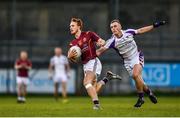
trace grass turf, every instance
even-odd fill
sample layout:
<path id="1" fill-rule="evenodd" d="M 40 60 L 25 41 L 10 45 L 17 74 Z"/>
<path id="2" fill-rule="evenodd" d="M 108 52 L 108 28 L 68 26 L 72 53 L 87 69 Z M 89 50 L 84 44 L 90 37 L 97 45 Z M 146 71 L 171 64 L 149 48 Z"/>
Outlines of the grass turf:
<path id="1" fill-rule="evenodd" d="M 50 116 L 63 116 L 70 117 L 75 116 L 80 117 L 78 116 L 96 117 L 100 116 L 105 117 L 105 116 L 114 117 L 129 116 L 131 117 L 136 116 L 140 117 L 149 116 L 165 116 L 163 117 L 172 116 L 180 116 L 180 99 L 177 97 L 163 97 L 165 96 L 158 97 L 158 104 L 152 104 L 148 98 L 145 98 L 145 104 L 140 108 L 133 108 L 133 106 L 137 99 L 135 96 L 130 96 L 124 97 L 126 96 L 112 97 L 100 97 L 100 101 L 103 109 L 98 111 L 93 110 L 92 108 L 92 104 L 90 98 L 86 97 L 69 97 L 69 102 L 65 104 L 65 103 L 60 102 L 62 101 L 60 99 L 57 103 L 52 97 L 29 97 L 27 98 L 27 102 L 24 104 L 20 104 L 16 103 L 16 97 L 9 96 L 5 97 L 0 97 L 0 116 L 28 116 L 30 117 L 35 116 L 39 117 Z"/>

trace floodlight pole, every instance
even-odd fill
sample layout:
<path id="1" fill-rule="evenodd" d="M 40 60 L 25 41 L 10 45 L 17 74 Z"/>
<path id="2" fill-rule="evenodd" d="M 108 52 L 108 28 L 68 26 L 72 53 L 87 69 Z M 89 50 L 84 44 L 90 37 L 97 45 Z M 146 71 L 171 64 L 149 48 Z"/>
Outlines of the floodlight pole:
<path id="1" fill-rule="evenodd" d="M 109 6 L 108 4 L 109 8 L 109 22 L 110 22 L 114 19 L 119 19 L 119 0 L 109 0 Z M 111 33 L 110 28 L 108 31 L 110 35 Z"/>
<path id="2" fill-rule="evenodd" d="M 109 2 L 110 10 L 110 17 L 111 21 L 113 19 L 118 19 L 119 17 L 119 1 L 121 0 L 109 0 L 110 4 Z"/>
<path id="3" fill-rule="evenodd" d="M 12 15 L 14 16 L 12 17 L 12 38 L 13 38 L 13 41 L 16 41 L 16 8 L 17 6 L 16 6 L 16 0 L 13 0 L 13 8 L 12 8 L 12 12 L 13 14 Z M 13 87 L 13 91 L 12 92 L 16 92 L 16 82 L 14 82 L 12 87 Z M 12 79 L 17 80 L 15 79 L 16 78 L 16 71 L 15 74 L 13 74 L 13 77 L 15 77 L 15 78 Z M 15 44 L 15 46 L 17 45 Z M 13 47 L 16 48 L 16 47 Z M 14 70 L 13 73 L 14 73 Z M 14 76 L 15 75 L 15 76 Z M 15 90 L 15 91 L 14 91 Z"/>
<path id="4" fill-rule="evenodd" d="M 12 36 L 13 40 L 16 40 L 16 0 L 13 0 L 12 7 Z"/>
<path id="5" fill-rule="evenodd" d="M 10 79 L 11 81 L 10 76 L 10 70 L 11 60 L 12 62 L 11 58 L 12 60 L 11 56 L 12 58 L 11 54 L 11 50 L 9 49 L 13 48 L 11 46 L 11 42 L 12 40 L 15 41 L 16 39 L 16 0 L 13 0 L 12 3 L 11 17 L 12 19 L 11 18 L 12 32 L 12 39 L 10 37 L 8 40 L 8 45 L 7 54 L 8 52 L 7 56 L 9 64 L 8 69 L 7 67 L 7 72 L 6 85 L 6 89 L 7 93 L 10 93 Z"/>

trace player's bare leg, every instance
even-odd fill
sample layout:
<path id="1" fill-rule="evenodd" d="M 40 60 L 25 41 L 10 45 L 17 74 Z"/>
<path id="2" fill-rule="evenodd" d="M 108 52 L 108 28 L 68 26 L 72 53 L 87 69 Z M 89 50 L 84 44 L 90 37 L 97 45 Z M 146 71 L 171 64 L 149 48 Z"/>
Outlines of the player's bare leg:
<path id="1" fill-rule="evenodd" d="M 97 76 L 96 79 L 95 78 L 92 82 L 92 84 L 94 87 L 95 89 L 97 86 Z"/>
<path id="2" fill-rule="evenodd" d="M 58 99 L 58 95 L 59 83 L 55 82 L 57 83 L 54 83 L 54 95 L 56 102 Z"/>
<path id="3" fill-rule="evenodd" d="M 93 85 L 96 90 L 97 94 L 99 93 L 99 92 L 105 84 L 101 82 L 101 79 L 98 83 L 97 81 L 98 80 L 94 81 L 93 80 Z"/>
<path id="4" fill-rule="evenodd" d="M 86 89 L 88 94 L 91 98 L 94 104 L 93 110 L 94 109 L 99 109 L 100 107 L 98 96 L 95 88 L 92 84 L 93 84 L 93 82 L 96 78 L 96 76 L 94 72 L 88 71 L 87 71 L 85 75 L 83 83 Z"/>
<path id="5" fill-rule="evenodd" d="M 98 83 L 97 81 L 97 77 L 96 75 L 96 79 L 93 80 L 92 84 L 96 90 L 97 94 L 98 94 L 98 93 L 105 84 L 103 84 L 103 83 L 99 81 Z"/>
<path id="6" fill-rule="evenodd" d="M 63 101 L 61 102 L 65 103 L 68 102 L 67 97 L 67 92 L 66 87 L 67 89 L 66 82 L 62 82 L 62 93 Z"/>
<path id="7" fill-rule="evenodd" d="M 133 78 L 135 82 L 136 87 L 138 94 L 139 97 L 137 103 L 133 106 L 136 107 L 141 107 L 141 106 L 144 102 L 144 94 L 143 90 L 144 82 L 141 77 L 142 75 L 142 66 L 140 64 L 136 64 L 133 69 Z"/>
<path id="8" fill-rule="evenodd" d="M 99 92 L 105 84 L 99 82 L 97 83 L 96 84 L 95 89 L 96 87 L 96 92 L 99 93 Z"/>
<path id="9" fill-rule="evenodd" d="M 21 92 L 22 94 L 22 84 L 18 84 L 17 87 L 17 94 L 18 96 L 17 101 L 18 103 L 22 102 L 21 98 L 22 96 Z"/>
<path id="10" fill-rule="evenodd" d="M 66 83 L 67 82 L 62 82 L 62 96 L 63 98 L 67 98 Z"/>
<path id="11" fill-rule="evenodd" d="M 22 102 L 26 102 L 26 98 L 25 100 L 26 94 L 26 88 L 27 88 L 25 84 L 22 84 Z"/>

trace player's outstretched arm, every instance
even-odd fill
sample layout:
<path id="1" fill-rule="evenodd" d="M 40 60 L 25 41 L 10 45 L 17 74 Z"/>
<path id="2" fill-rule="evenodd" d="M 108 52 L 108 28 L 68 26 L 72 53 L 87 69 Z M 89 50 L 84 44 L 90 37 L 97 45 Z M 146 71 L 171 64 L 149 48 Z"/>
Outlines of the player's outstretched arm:
<path id="1" fill-rule="evenodd" d="M 155 28 L 159 27 L 166 24 L 166 21 L 157 21 L 159 22 L 155 22 L 151 25 L 147 26 L 137 29 L 137 34 L 142 34 L 150 31 Z"/>

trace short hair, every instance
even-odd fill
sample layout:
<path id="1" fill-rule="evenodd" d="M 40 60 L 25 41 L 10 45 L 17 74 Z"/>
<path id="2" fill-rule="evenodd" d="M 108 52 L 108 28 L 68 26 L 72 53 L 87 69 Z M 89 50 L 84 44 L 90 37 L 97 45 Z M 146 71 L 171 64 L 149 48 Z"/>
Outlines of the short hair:
<path id="1" fill-rule="evenodd" d="M 71 22 L 76 22 L 78 26 L 80 26 L 81 31 L 83 27 L 83 23 L 81 19 L 79 18 L 71 18 Z"/>
<path id="2" fill-rule="evenodd" d="M 111 21 L 111 24 L 115 22 L 119 23 L 120 24 L 121 24 L 119 20 L 117 19 L 115 19 Z"/>

